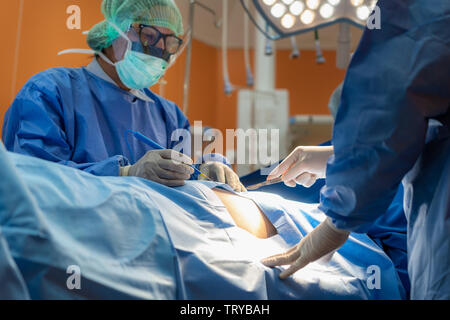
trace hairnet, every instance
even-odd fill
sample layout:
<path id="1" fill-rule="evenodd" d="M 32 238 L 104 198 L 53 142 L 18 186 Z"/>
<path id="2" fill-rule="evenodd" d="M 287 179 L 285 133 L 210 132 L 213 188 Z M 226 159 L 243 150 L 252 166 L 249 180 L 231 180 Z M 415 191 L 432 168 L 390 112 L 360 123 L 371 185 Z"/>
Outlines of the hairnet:
<path id="1" fill-rule="evenodd" d="M 162 27 L 170 29 L 178 36 L 183 34 L 183 29 L 182 18 L 178 8 L 173 0 L 103 0 L 102 7 L 102 12 L 106 19 L 93 27 L 88 34 L 87 41 L 88 45 L 95 51 L 100 51 L 110 46 L 115 39 L 119 37 L 119 33 L 108 22 L 112 22 L 125 32 L 132 23 L 138 23 Z"/>

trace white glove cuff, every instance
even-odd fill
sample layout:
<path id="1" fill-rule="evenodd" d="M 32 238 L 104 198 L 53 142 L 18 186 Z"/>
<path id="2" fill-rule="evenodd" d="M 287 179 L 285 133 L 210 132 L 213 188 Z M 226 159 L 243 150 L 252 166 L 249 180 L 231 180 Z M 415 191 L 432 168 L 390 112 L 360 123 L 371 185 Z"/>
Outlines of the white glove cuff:
<path id="1" fill-rule="evenodd" d="M 120 167 L 120 176 L 128 176 L 130 168 L 132 167 L 130 166 L 126 166 L 124 167 Z"/>

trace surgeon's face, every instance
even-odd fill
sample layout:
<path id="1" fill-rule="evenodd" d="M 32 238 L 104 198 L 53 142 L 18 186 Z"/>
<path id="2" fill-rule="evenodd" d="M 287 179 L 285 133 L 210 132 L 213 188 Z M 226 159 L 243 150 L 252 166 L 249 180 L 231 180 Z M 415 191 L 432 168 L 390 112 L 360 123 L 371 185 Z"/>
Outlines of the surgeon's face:
<path id="1" fill-rule="evenodd" d="M 131 29 L 127 32 L 127 36 L 133 43 L 132 50 L 135 50 L 164 59 L 164 60 L 169 61 L 170 57 L 178 51 L 182 43 L 182 40 L 175 36 L 173 31 L 167 28 L 155 26 L 146 26 L 135 23 L 131 25 Z M 103 50 L 104 54 L 114 63 L 123 60 L 128 46 L 126 38 L 122 37 L 118 37 L 111 46 Z M 126 86 L 122 84 L 115 68 L 115 67 L 104 63 L 100 59 L 103 68 L 107 73 L 122 89 L 127 90 Z"/>

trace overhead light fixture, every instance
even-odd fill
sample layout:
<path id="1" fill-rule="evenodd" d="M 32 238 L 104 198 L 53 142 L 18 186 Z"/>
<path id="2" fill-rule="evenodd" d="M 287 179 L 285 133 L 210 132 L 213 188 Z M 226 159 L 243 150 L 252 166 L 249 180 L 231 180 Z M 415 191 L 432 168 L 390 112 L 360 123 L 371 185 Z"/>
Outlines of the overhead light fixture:
<path id="1" fill-rule="evenodd" d="M 356 7 L 357 7 L 363 4 L 364 0 L 350 0 L 351 4 Z"/>
<path id="2" fill-rule="evenodd" d="M 300 19 L 305 25 L 309 25 L 310 24 L 314 21 L 315 17 L 315 13 L 313 11 L 309 10 L 305 10 L 301 16 Z"/>
<path id="3" fill-rule="evenodd" d="M 372 12 L 377 4 L 377 1 L 379 0 L 370 0 L 368 5 L 371 10 Z"/>
<path id="4" fill-rule="evenodd" d="M 281 23 L 284 28 L 288 29 L 292 28 L 295 23 L 295 17 L 292 15 L 288 13 L 289 14 L 283 15 L 285 16 L 281 19 Z"/>
<path id="5" fill-rule="evenodd" d="M 340 2 L 340 0 L 327 0 L 328 2 L 329 3 L 334 6 L 338 5 Z"/>
<path id="6" fill-rule="evenodd" d="M 357 17 L 361 20 L 367 20 L 369 16 L 371 11 L 370 11 L 369 7 L 364 5 L 357 8 L 356 13 Z"/>
<path id="7" fill-rule="evenodd" d="M 306 5 L 307 3 L 308 8 L 314 10 L 318 8 L 320 3 L 320 0 L 306 0 Z"/>
<path id="8" fill-rule="evenodd" d="M 294 36 L 298 34 L 311 31 L 334 24 L 338 24 L 345 22 L 364 29 L 366 21 L 372 12 L 373 6 L 375 0 L 239 0 L 253 22 L 259 31 L 265 34 L 266 37 L 272 40 L 276 40 L 280 38 Z M 254 14 L 260 14 L 266 23 L 265 25 L 257 24 Z M 255 10 L 250 9 L 251 4 Z"/>
<path id="9" fill-rule="evenodd" d="M 280 3 L 276 3 L 276 4 L 272 6 L 271 10 L 271 14 L 276 18 L 281 18 L 284 14 L 286 11 L 286 6 Z"/>
<path id="10" fill-rule="evenodd" d="M 311 32 L 315 32 L 316 36 L 317 56 L 317 63 L 323 63 L 323 56 L 319 47 L 318 29 L 337 24 L 339 25 L 339 35 L 337 51 L 337 67 L 341 69 L 347 68 L 350 55 L 351 45 L 350 24 L 361 29 L 365 28 L 368 19 L 373 11 L 377 12 L 378 8 L 376 6 L 377 0 L 240 0 L 241 4 L 258 31 L 262 33 L 268 40 L 273 41 L 288 37 L 295 40 L 295 36 L 304 33 Z M 261 16 L 262 20 L 256 19 L 255 14 Z"/>
<path id="11" fill-rule="evenodd" d="M 320 9 L 320 16 L 321 14 L 322 18 L 327 19 L 331 17 L 334 13 L 334 9 L 335 10 L 333 6 L 327 3 L 326 3 L 322 5 Z"/>
<path id="12" fill-rule="evenodd" d="M 273 5 L 277 0 L 263 0 L 263 3 L 269 6 Z"/>
<path id="13" fill-rule="evenodd" d="M 305 7 L 304 3 L 300 1 L 295 1 L 290 5 L 289 9 L 291 13 L 295 16 L 299 16 L 303 11 Z"/>

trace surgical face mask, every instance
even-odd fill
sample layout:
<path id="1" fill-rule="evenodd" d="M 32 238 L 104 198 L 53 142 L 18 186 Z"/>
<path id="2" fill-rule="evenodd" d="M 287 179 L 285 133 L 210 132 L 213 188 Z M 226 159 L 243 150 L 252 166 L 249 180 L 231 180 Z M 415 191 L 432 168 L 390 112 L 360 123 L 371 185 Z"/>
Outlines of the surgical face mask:
<path id="1" fill-rule="evenodd" d="M 129 37 L 122 32 L 117 26 L 110 22 L 110 23 L 127 42 L 127 47 L 122 60 L 115 63 L 111 62 L 101 51 L 96 53 L 104 60 L 115 67 L 120 79 L 124 85 L 131 89 L 141 89 L 149 87 L 157 83 L 164 74 L 167 68 L 167 62 L 160 58 L 140 52 L 132 50 L 133 44 Z"/>
<path id="2" fill-rule="evenodd" d="M 106 62 L 115 67 L 120 79 L 124 85 L 130 89 L 139 90 L 150 87 L 157 83 L 164 74 L 168 68 L 168 62 L 161 58 L 143 53 L 141 45 L 137 45 L 123 32 L 114 23 L 109 22 L 117 31 L 121 36 L 121 38 L 116 39 L 115 43 L 120 43 L 116 47 L 113 43 L 113 46 L 117 60 L 123 59 L 115 63 L 114 63 L 101 52 L 97 52 L 89 49 L 70 49 L 59 52 L 58 55 L 70 53 L 97 54 Z M 175 60 L 173 55 L 169 61 L 172 65 Z"/>
<path id="3" fill-rule="evenodd" d="M 167 66 L 167 62 L 159 58 L 130 50 L 126 50 L 124 58 L 120 62 L 113 63 L 107 58 L 102 55 L 100 55 L 104 60 L 112 65 L 114 65 L 121 81 L 126 86 L 131 89 L 141 89 L 149 87 L 157 83 L 160 78 L 164 75 Z"/>

